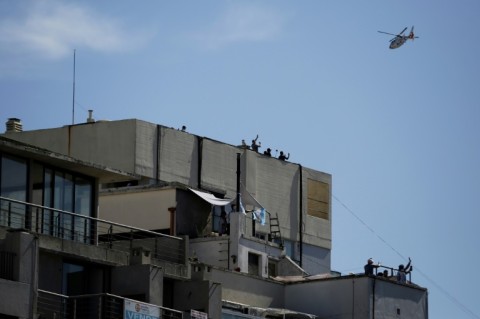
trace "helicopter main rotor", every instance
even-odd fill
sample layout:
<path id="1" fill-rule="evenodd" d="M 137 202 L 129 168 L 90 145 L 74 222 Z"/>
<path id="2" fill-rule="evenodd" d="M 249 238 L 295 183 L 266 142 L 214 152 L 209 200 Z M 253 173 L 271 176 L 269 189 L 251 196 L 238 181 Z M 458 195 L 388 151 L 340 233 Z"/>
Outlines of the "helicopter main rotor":
<path id="1" fill-rule="evenodd" d="M 382 31 L 379 31 L 377 32 L 382 33 L 394 36 L 402 36 L 402 34 L 406 31 L 408 27 L 406 27 L 398 34 L 394 34 Z"/>

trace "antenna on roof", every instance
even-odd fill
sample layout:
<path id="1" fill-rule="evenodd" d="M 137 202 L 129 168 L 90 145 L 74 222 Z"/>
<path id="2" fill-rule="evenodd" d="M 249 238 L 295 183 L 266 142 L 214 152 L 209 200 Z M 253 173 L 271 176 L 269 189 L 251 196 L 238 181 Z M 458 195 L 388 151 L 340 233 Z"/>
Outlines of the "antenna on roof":
<path id="1" fill-rule="evenodd" d="M 72 125 L 74 125 L 75 109 L 75 59 L 76 51 L 74 48 L 73 63 L 73 93 L 72 110 Z"/>

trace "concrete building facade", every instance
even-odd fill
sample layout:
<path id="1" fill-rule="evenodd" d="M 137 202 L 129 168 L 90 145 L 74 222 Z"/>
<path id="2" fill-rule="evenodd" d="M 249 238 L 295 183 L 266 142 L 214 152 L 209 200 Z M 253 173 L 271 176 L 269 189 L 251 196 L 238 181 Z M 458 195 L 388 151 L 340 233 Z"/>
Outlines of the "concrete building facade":
<path id="1" fill-rule="evenodd" d="M 250 150 L 137 120 L 122 121 L 89 123 L 39 131 L 8 132 L 0 141 L 0 317 L 7 318 L 169 318 L 413 318 L 428 319 L 428 290 L 412 283 L 402 284 L 388 277 L 367 276 L 362 274 L 343 276 L 331 272 L 330 262 L 331 242 L 331 175 L 266 156 Z M 229 232 L 224 232 L 220 225 L 219 213 L 223 208 L 229 212 Z M 239 181 L 246 213 L 231 207 L 236 200 Z M 268 212 L 265 225 L 252 219 L 259 205 Z M 279 226 L 281 237 L 274 236 L 273 225 Z"/>
<path id="2" fill-rule="evenodd" d="M 223 198 L 235 198 L 237 191 L 237 154 L 241 153 L 241 183 L 242 191 L 252 195 L 266 210 L 270 215 L 278 219 L 279 228 L 287 255 L 294 260 L 309 274 L 328 273 L 331 269 L 332 228 L 331 203 L 331 175 L 293 163 L 276 159 L 242 147 L 227 144 L 174 129 L 138 120 L 130 120 L 93 122 L 50 129 L 18 132 L 7 131 L 5 136 L 77 158 L 84 161 L 115 168 L 141 177 L 138 185 L 158 185 L 158 183 L 173 183 L 208 192 Z M 270 228 L 259 225 L 256 230 L 261 237 L 270 233 Z M 151 221 L 136 217 L 139 226 Z M 170 202 L 167 206 L 174 207 L 176 202 Z M 101 214 L 108 209 L 101 208 Z"/>

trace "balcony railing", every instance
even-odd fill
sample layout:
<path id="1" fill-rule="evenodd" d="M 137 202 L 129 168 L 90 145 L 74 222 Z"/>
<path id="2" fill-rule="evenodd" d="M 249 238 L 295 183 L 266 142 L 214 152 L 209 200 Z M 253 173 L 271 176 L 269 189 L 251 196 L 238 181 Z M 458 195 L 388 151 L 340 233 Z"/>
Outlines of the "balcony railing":
<path id="1" fill-rule="evenodd" d="M 374 270 L 375 276 L 393 280 L 397 281 L 397 274 L 400 270 L 393 267 L 386 266 L 384 265 L 380 265 L 382 266 L 375 267 Z M 407 283 L 411 283 L 412 281 L 412 276 L 411 269 L 410 271 L 406 273 Z"/>
<path id="2" fill-rule="evenodd" d="M 187 276 L 186 257 L 186 245 L 184 239 L 134 227 L 70 212 L 24 202 L 0 196 L 0 226 L 17 229 L 25 229 L 33 233 L 51 236 L 90 245 L 94 245 L 127 252 L 132 252 L 134 248 L 140 247 L 151 258 L 153 263 L 161 266 L 172 275 Z"/>
<path id="3" fill-rule="evenodd" d="M 37 312 L 38 318 L 45 319 L 102 319 L 124 318 L 125 310 L 126 301 L 141 305 L 141 308 L 160 314 L 157 316 L 146 316 L 141 314 L 141 309 L 139 309 L 139 315 L 133 318 L 154 318 L 179 319 L 183 319 L 183 313 L 176 310 L 136 301 L 110 294 L 98 294 L 75 296 L 67 296 L 38 289 Z"/>

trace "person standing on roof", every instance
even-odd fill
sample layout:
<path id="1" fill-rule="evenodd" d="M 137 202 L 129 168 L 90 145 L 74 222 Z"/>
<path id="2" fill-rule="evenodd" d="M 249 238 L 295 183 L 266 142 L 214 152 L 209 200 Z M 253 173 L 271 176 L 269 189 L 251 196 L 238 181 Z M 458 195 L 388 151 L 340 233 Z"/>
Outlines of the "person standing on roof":
<path id="1" fill-rule="evenodd" d="M 258 152 L 259 148 L 261 145 L 260 141 L 257 145 L 258 134 L 257 134 L 255 139 L 253 141 L 252 139 L 251 149 L 256 152 Z"/>
<path id="2" fill-rule="evenodd" d="M 285 155 L 283 151 L 280 151 L 280 154 L 278 158 L 279 159 L 283 161 L 288 160 L 290 155 L 290 153 L 287 154 L 289 155 Z"/>
<path id="3" fill-rule="evenodd" d="M 374 262 L 372 258 L 369 258 L 366 265 L 364 267 L 365 275 L 374 275 L 374 269 L 379 267 L 381 265 L 379 264 L 374 264 Z"/>
<path id="4" fill-rule="evenodd" d="M 397 282 L 401 283 L 405 283 L 407 282 L 406 278 L 406 274 L 410 273 L 413 269 L 413 268 L 411 265 L 411 260 L 409 256 L 409 261 L 406 267 L 402 264 L 400 264 L 398 269 L 397 276 Z"/>

